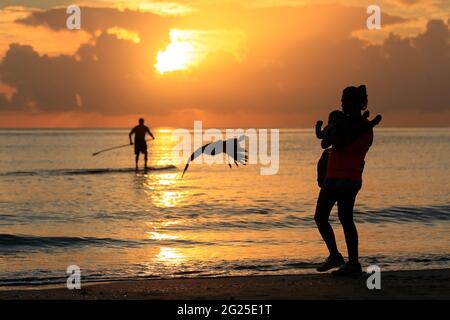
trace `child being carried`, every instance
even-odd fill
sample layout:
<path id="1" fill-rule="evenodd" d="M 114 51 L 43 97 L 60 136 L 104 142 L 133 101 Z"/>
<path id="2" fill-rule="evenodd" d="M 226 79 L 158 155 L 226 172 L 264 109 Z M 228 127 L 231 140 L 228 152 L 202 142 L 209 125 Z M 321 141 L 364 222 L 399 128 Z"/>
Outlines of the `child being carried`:
<path id="1" fill-rule="evenodd" d="M 365 121 L 363 121 L 355 126 L 350 125 L 349 118 L 341 110 L 334 110 L 329 114 L 328 123 L 322 130 L 323 121 L 317 121 L 315 128 L 316 137 L 322 141 L 322 147 L 325 149 L 320 158 L 317 165 L 317 179 L 319 187 L 322 187 L 326 177 L 326 172 L 328 163 L 329 155 L 331 151 L 330 144 L 348 143 L 359 136 L 363 132 L 379 124 L 382 118 L 379 114 L 372 120 L 367 121 L 370 114 L 369 111 L 365 111 L 362 116 Z"/>

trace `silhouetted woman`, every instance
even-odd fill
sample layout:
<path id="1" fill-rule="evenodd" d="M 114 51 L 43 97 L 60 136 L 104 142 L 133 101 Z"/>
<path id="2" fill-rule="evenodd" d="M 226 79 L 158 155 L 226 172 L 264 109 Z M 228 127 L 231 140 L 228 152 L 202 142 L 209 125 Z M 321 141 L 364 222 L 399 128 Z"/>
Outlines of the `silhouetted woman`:
<path id="1" fill-rule="evenodd" d="M 326 244 L 329 251 L 329 256 L 323 264 L 316 269 L 320 272 L 324 272 L 336 267 L 341 267 L 332 274 L 344 275 L 361 274 L 362 271 L 358 256 L 358 234 L 353 219 L 353 212 L 356 196 L 362 185 L 362 175 L 365 156 L 373 141 L 373 125 L 368 124 L 367 116 L 362 116 L 362 111 L 366 109 L 368 101 L 365 85 L 358 87 L 348 87 L 344 89 L 341 101 L 342 110 L 346 116 L 346 120 L 338 127 L 336 136 L 321 141 L 323 149 L 332 146 L 329 155 L 325 178 L 318 197 L 315 215 L 315 220 L 322 237 Z M 328 220 L 332 209 L 335 203 L 337 203 L 339 219 L 343 227 L 348 253 L 349 262 L 345 263 L 344 258 L 338 250 L 333 230 Z"/>

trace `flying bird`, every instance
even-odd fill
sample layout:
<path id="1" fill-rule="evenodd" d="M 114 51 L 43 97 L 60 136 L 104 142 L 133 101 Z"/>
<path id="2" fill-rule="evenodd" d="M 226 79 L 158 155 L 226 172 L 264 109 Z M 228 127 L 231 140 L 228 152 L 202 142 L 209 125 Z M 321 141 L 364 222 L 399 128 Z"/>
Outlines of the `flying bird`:
<path id="1" fill-rule="evenodd" d="M 238 168 L 238 163 L 245 165 L 249 159 L 247 155 L 248 151 L 240 146 L 240 142 L 244 140 L 246 136 L 242 135 L 238 138 L 233 138 L 225 140 L 218 140 L 207 144 L 201 147 L 194 151 L 188 160 L 185 167 L 181 178 L 183 178 L 191 162 L 202 154 L 205 154 L 213 156 L 223 153 L 227 154 L 228 165 L 231 169 L 233 165 L 229 162 L 231 157 Z"/>

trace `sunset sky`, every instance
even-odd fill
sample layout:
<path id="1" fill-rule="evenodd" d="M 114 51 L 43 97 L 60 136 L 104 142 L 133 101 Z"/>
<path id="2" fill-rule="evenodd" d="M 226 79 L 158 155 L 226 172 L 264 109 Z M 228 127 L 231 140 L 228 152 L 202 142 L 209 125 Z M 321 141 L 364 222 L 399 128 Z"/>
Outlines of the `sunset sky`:
<path id="1" fill-rule="evenodd" d="M 366 7 L 374 1 L 227 0 L 144 1 L 0 0 L 0 128 L 45 127 L 129 127 L 142 115 L 151 126 L 192 127 L 194 120 L 203 120 L 206 127 L 312 127 L 317 119 L 325 120 L 329 111 L 339 108 L 341 91 L 347 85 L 367 84 L 370 112 L 384 114 L 383 126 L 450 126 L 450 0 L 392 0 L 376 1 L 382 11 L 382 30 L 366 29 Z M 66 30 L 66 7 L 73 2 L 81 6 L 81 30 Z"/>

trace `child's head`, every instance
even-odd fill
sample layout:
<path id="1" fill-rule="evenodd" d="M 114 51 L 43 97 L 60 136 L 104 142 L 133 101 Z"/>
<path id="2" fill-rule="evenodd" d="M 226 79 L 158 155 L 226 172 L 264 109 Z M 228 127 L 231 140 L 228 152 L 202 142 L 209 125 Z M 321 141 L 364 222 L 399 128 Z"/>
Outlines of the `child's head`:
<path id="1" fill-rule="evenodd" d="M 340 121 L 344 119 L 345 117 L 345 113 L 339 110 L 334 110 L 329 114 L 328 123 L 329 124 L 335 124 Z"/>

